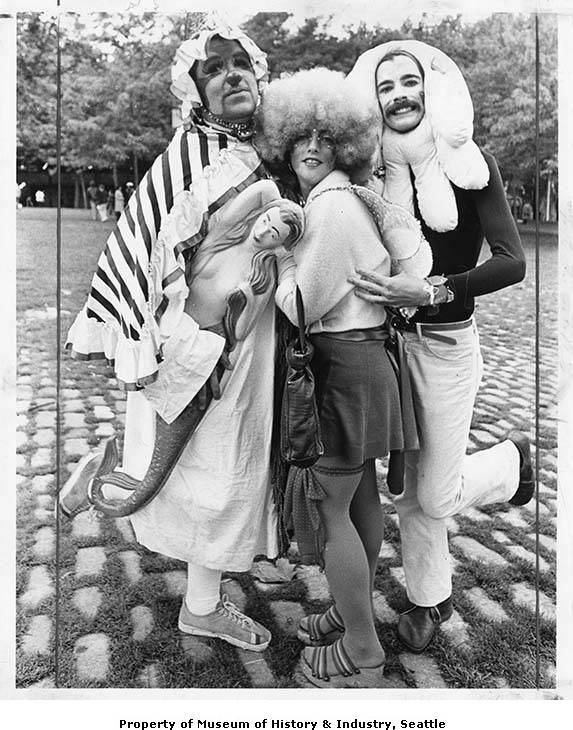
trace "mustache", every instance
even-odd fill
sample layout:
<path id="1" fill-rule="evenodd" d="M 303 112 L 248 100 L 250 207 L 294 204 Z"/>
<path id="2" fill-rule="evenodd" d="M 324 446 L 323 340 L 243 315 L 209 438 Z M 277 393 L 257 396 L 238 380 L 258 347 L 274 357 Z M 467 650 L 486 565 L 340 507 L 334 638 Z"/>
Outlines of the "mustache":
<path id="1" fill-rule="evenodd" d="M 389 104 L 385 109 L 385 113 L 392 113 L 400 110 L 406 108 L 410 108 L 414 110 L 422 110 L 422 103 L 417 99 L 405 97 L 400 97 Z"/>

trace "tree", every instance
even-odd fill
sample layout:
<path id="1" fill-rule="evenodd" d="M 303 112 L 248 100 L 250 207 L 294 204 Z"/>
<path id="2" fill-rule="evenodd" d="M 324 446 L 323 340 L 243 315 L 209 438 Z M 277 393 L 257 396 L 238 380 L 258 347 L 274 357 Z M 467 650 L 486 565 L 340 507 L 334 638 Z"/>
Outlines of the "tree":
<path id="1" fill-rule="evenodd" d="M 158 32 L 149 13 L 139 16 L 120 16 L 116 18 L 102 14 L 93 25 L 88 36 L 91 46 L 101 48 L 103 61 L 100 68 L 87 61 L 64 81 L 64 98 L 67 111 L 65 126 L 66 147 L 69 163 L 76 167 L 85 167 L 89 164 L 113 169 L 131 159 L 148 163 L 164 149 L 171 135 L 171 100 L 168 71 L 173 55 L 172 43 L 167 39 L 173 28 L 168 23 Z M 154 28 L 158 40 L 148 41 Z"/>
<path id="2" fill-rule="evenodd" d="M 431 24 L 425 15 L 415 24 L 407 19 L 398 30 L 377 25 L 346 27 L 341 36 L 331 33 L 332 18 L 307 18 L 299 28 L 293 27 L 288 12 L 257 12 L 243 25 L 244 30 L 268 54 L 271 77 L 321 65 L 347 74 L 361 53 L 381 43 L 398 38 L 416 38 L 442 49 L 459 64 L 472 94 L 475 110 L 474 139 L 498 158 L 505 179 L 513 176 L 531 189 L 534 175 L 534 130 L 535 84 L 533 15 L 496 14 L 476 23 L 464 23 L 459 15 Z M 205 12 L 170 15 L 116 13 L 85 16 L 62 15 L 60 34 L 62 77 L 62 166 L 79 171 L 91 166 L 110 168 L 129 162 L 142 171 L 164 149 L 171 135 L 171 107 L 176 103 L 169 91 L 169 71 L 177 45 L 205 23 Z M 55 19 L 46 14 L 22 13 L 18 15 L 18 115 L 17 138 L 19 164 L 40 166 L 56 162 L 56 67 L 57 27 Z M 540 154 L 543 166 L 557 159 L 557 45 L 555 16 L 543 15 L 540 20 L 541 74 Z M 556 171 L 551 171 L 551 184 L 557 180 Z"/>
<path id="3" fill-rule="evenodd" d="M 17 16 L 17 155 L 19 164 L 41 166 L 49 159 L 53 157 L 55 152 L 54 144 L 56 127 L 56 65 L 57 27 L 53 19 L 36 13 L 19 14 Z"/>
<path id="4" fill-rule="evenodd" d="M 84 67 L 81 71 L 70 78 L 65 88 L 66 105 L 70 112 L 66 119 L 64 130 L 68 163 L 75 167 L 85 167 L 89 164 L 106 168 L 112 168 L 134 158 L 144 162 L 149 162 L 164 149 L 172 133 L 171 124 L 171 100 L 169 90 L 168 64 L 164 58 L 164 46 L 157 45 L 131 48 L 129 52 L 117 49 L 102 75 L 93 77 L 90 66 Z"/>
<path id="5" fill-rule="evenodd" d="M 89 166 L 108 168 L 135 159 L 147 165 L 164 149 L 171 135 L 171 111 L 173 98 L 169 91 L 169 69 L 182 32 L 189 35 L 202 19 L 205 13 L 190 13 L 183 16 L 163 16 L 161 26 L 153 14 L 133 15 L 90 15 L 88 27 L 83 17 L 67 13 L 60 27 L 62 113 L 61 163 L 64 168 L 80 170 Z M 55 20 L 44 14 L 25 13 L 18 15 L 18 161 L 25 166 L 56 163 L 56 58 L 58 42 L 58 29 Z"/>
<path id="6" fill-rule="evenodd" d="M 534 16 L 498 14 L 475 24 L 469 33 L 475 50 L 475 61 L 462 68 L 470 88 L 476 112 L 475 137 L 480 144 L 494 153 L 506 178 L 514 176 L 531 189 L 535 173 L 535 49 Z M 546 16 L 540 19 L 540 156 L 541 161 L 555 157 L 557 149 L 557 39 L 555 17 Z"/>
<path id="7" fill-rule="evenodd" d="M 258 12 L 241 26 L 244 31 L 266 54 L 271 78 L 279 74 L 284 69 L 284 58 L 290 32 L 284 27 L 286 22 L 292 17 L 292 13 L 282 12 Z"/>

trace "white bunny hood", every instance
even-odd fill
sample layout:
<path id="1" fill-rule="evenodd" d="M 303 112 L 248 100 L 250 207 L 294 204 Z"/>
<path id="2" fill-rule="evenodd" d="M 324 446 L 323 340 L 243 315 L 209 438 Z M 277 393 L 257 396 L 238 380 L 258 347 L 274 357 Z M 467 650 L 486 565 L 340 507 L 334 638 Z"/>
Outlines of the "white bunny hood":
<path id="1" fill-rule="evenodd" d="M 473 141 L 473 106 L 467 85 L 456 63 L 444 52 L 421 41 L 413 40 L 397 40 L 384 43 L 363 53 L 358 59 L 348 78 L 362 87 L 376 98 L 376 71 L 382 59 L 390 52 L 405 51 L 417 59 L 424 70 L 425 117 L 417 128 L 405 133 L 396 132 L 384 125 L 382 139 L 382 155 L 386 169 L 385 198 L 413 211 L 413 193 L 410 180 L 410 167 L 414 174 L 420 212 L 428 226 L 437 231 L 453 230 L 457 224 L 457 209 L 450 181 L 462 189 L 481 189 L 488 183 L 489 173 L 485 159 Z"/>

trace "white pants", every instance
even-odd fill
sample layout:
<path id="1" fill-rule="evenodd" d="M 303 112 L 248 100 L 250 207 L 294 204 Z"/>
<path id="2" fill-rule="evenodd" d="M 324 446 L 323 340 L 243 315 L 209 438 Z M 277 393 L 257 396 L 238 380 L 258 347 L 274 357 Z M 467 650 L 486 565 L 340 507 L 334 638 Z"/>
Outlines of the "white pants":
<path id="1" fill-rule="evenodd" d="M 108 221 L 107 208 L 106 204 L 102 203 L 103 204 L 97 204 L 97 206 L 96 206 L 99 217 L 102 222 Z"/>
<path id="2" fill-rule="evenodd" d="M 519 452 L 513 443 L 507 440 L 493 447 L 465 456 L 475 398 L 482 375 L 483 367 L 476 324 L 472 321 L 471 326 L 458 330 L 446 330 L 439 333 L 456 339 L 456 344 L 446 343 L 410 332 L 404 332 L 405 347 L 412 380 L 414 402 L 420 437 L 420 451 L 406 454 L 405 464 L 404 493 L 394 500 L 399 517 L 403 564 L 406 580 L 408 598 L 418 606 L 434 606 L 451 595 L 451 576 L 446 519 L 468 507 L 505 501 L 511 498 L 517 489 L 519 480 Z"/>

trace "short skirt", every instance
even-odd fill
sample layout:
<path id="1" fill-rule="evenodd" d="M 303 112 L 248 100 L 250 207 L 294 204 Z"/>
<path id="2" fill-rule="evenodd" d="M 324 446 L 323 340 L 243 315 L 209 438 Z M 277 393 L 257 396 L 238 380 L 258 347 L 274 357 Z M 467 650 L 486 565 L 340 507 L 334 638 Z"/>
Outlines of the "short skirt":
<path id="1" fill-rule="evenodd" d="M 310 336 L 314 351 L 311 367 L 315 378 L 317 402 L 326 457 L 338 456 L 347 465 L 361 465 L 368 459 L 385 456 L 391 451 L 401 451 L 418 447 L 411 393 L 404 399 L 404 390 L 409 394 L 409 389 L 400 388 L 399 377 L 405 377 L 405 373 L 398 374 L 390 359 L 385 340 L 380 338 L 380 328 L 374 328 L 375 339 L 368 339 L 368 330 L 357 330 L 346 333 L 319 333 Z M 345 335 L 359 333 L 363 339 L 356 341 L 345 339 Z"/>

